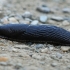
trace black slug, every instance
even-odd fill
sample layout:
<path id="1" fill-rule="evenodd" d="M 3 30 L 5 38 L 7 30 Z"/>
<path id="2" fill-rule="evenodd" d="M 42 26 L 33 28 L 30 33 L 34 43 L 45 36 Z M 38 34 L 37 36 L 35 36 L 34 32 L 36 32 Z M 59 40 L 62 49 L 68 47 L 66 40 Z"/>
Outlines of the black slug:
<path id="1" fill-rule="evenodd" d="M 70 45 L 70 32 L 65 30 L 65 29 L 58 27 L 50 25 L 35 25 L 21 24 L 9 24 L 1 26 L 0 27 L 0 38 L 3 38 L 11 40 L 20 41 L 35 42 L 46 42 L 54 44 L 63 45 Z"/>

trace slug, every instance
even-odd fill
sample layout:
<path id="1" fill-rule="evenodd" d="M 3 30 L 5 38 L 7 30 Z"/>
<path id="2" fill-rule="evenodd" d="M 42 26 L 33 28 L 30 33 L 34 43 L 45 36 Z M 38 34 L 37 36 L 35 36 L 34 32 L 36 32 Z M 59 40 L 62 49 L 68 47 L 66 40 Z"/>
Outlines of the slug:
<path id="1" fill-rule="evenodd" d="M 46 42 L 51 44 L 66 45 L 70 45 L 70 32 L 62 28 L 56 26 L 50 25 L 35 25 L 21 24 L 6 24 L 8 25 L 4 25 L 0 26 L 0 38 L 1 38 L 12 40 L 19 41 L 23 42 L 21 41 L 32 42 Z"/>

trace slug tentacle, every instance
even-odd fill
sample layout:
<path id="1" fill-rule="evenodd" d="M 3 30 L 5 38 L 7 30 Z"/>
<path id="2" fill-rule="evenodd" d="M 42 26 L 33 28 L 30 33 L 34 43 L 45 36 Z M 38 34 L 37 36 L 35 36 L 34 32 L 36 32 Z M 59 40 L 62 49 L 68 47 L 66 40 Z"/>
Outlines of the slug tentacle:
<path id="1" fill-rule="evenodd" d="M 12 39 L 16 41 L 29 41 L 34 42 L 32 41 L 39 42 L 41 41 L 42 42 L 57 43 L 60 45 L 61 44 L 66 45 L 70 45 L 70 32 L 65 30 L 65 29 L 60 28 L 55 26 L 47 25 L 35 25 L 21 24 L 7 24 L 9 25 L 0 26 L 0 37 L 2 37 L 8 39 Z"/>

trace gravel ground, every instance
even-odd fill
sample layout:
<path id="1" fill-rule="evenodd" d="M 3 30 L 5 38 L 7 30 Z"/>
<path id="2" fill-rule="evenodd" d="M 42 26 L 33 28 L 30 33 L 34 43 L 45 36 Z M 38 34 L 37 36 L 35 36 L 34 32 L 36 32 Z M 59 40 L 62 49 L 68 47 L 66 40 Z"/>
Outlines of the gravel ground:
<path id="1" fill-rule="evenodd" d="M 39 44 L 28 42 L 30 43 L 24 43 L 24 42 L 22 43 L 11 41 L 3 39 L 0 39 L 0 70 L 70 70 L 70 46 L 55 46 L 50 44 L 44 43 L 46 44 L 37 43 Z M 35 25 L 42 24 L 48 24 L 53 25 L 64 28 L 65 29 L 69 31 L 70 31 L 70 0 L 0 0 L 0 22 L 1 26 L 3 24 L 10 24 L 8 23 L 12 24 L 16 23 L 17 24 L 22 23 Z"/>

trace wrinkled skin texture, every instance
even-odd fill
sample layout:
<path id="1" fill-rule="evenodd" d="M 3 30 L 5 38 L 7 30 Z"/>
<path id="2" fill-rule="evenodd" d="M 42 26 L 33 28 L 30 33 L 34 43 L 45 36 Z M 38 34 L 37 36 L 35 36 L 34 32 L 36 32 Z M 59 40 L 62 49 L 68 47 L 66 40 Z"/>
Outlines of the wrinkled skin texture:
<path id="1" fill-rule="evenodd" d="M 55 26 L 49 25 L 35 25 L 21 24 L 8 24 L 6 25 L 0 26 L 0 38 L 3 38 L 17 41 L 21 41 L 34 42 L 46 42 L 59 45 L 70 45 L 70 32 L 67 31 L 61 28 Z"/>

